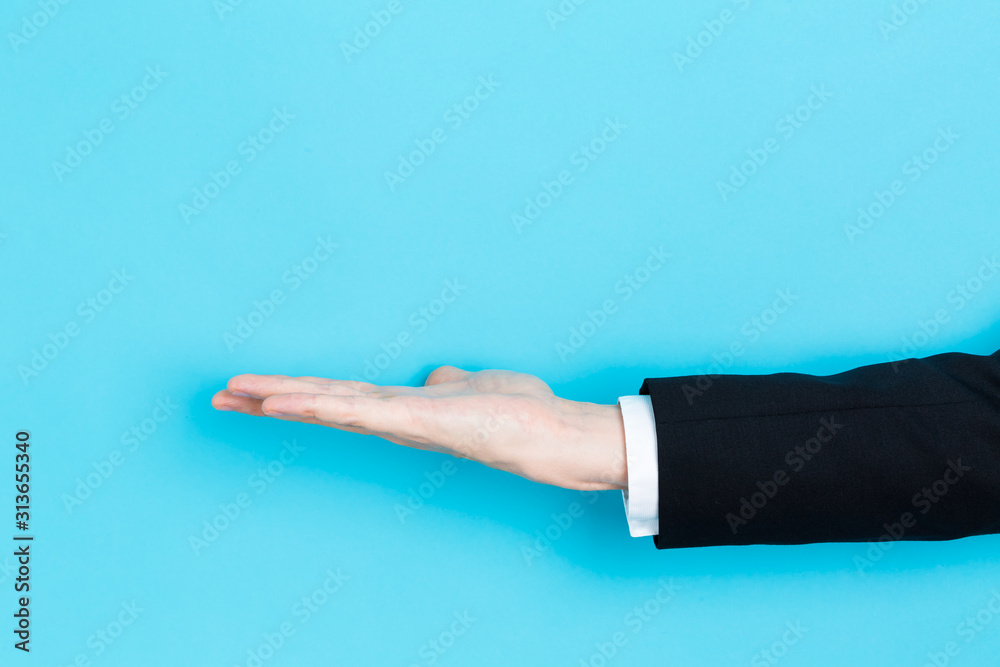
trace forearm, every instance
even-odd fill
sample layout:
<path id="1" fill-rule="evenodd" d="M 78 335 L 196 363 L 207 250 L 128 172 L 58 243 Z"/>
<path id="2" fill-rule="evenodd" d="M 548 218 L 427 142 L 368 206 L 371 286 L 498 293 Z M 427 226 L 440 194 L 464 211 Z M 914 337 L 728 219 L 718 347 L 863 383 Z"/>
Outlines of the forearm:
<path id="1" fill-rule="evenodd" d="M 655 414 L 658 448 L 659 502 L 658 548 L 734 544 L 789 544 L 829 541 L 864 541 L 878 538 L 888 530 L 894 539 L 947 539 L 1000 531 L 1000 356 L 985 357 L 955 353 L 892 364 L 879 364 L 825 377 L 791 373 L 714 377 L 709 383 L 694 377 L 649 379 L 640 392 L 651 396 Z"/>

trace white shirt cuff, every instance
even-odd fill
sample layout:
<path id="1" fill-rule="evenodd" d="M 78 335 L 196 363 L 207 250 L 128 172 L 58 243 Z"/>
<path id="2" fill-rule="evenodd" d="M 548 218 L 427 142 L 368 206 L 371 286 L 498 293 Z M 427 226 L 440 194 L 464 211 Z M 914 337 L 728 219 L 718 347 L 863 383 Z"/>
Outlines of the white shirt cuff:
<path id="1" fill-rule="evenodd" d="M 658 504 L 659 506 L 657 443 L 654 415 L 649 395 L 620 397 L 618 403 L 622 412 L 625 435 L 628 488 L 622 491 L 630 534 L 634 537 L 658 535 Z"/>

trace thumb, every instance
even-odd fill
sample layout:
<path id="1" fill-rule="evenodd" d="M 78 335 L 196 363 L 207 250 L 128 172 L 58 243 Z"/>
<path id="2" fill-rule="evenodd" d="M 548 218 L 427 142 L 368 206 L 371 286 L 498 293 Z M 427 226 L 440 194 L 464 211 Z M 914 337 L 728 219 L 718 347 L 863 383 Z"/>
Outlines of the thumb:
<path id="1" fill-rule="evenodd" d="M 430 386 L 450 382 L 460 381 L 466 379 L 471 373 L 453 366 L 447 365 L 439 367 L 430 373 L 425 383 L 425 386 Z"/>

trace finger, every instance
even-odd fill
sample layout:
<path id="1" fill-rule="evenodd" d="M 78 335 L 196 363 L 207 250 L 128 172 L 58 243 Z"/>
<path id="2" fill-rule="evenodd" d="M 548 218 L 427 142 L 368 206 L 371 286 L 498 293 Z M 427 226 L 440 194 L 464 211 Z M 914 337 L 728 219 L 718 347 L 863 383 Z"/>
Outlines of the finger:
<path id="1" fill-rule="evenodd" d="M 430 399 L 414 396 L 405 396 L 383 399 L 358 395 L 348 396 L 334 396 L 322 394 L 295 393 L 270 396 L 262 402 L 263 414 L 314 418 L 334 427 L 359 429 L 364 432 L 390 435 L 407 439 L 424 440 L 427 435 L 419 432 L 429 410 Z"/>
<path id="2" fill-rule="evenodd" d="M 211 401 L 214 408 L 221 411 L 231 411 L 258 417 L 271 417 L 288 421 L 292 421 L 322 425 L 329 425 L 317 419 L 292 416 L 266 415 L 262 408 L 262 399 L 249 397 L 235 396 L 226 389 L 217 393 Z"/>
<path id="3" fill-rule="evenodd" d="M 471 373 L 453 366 L 447 365 L 439 367 L 430 373 L 426 381 L 424 386 L 430 386 L 450 382 L 454 382 L 466 379 Z"/>
<path id="4" fill-rule="evenodd" d="M 360 392 L 366 392 L 377 388 L 377 385 L 367 382 L 348 380 L 341 380 L 307 376 L 302 376 L 295 379 L 321 384 L 331 384 L 345 386 L 356 390 Z"/>
<path id="5" fill-rule="evenodd" d="M 212 397 L 211 402 L 212 406 L 217 410 L 226 411 L 234 411 L 249 414 L 255 414 L 255 410 L 260 414 L 256 416 L 263 416 L 263 412 L 260 409 L 261 400 L 249 397 L 236 396 L 227 389 L 219 391 Z"/>
<path id="6" fill-rule="evenodd" d="M 328 393 L 336 395 L 348 395 L 358 393 L 356 389 L 329 381 L 321 382 L 316 382 L 280 375 L 265 375 L 243 374 L 231 378 L 227 384 L 227 389 L 236 396 L 246 396 L 262 399 L 275 394 L 302 393 Z"/>

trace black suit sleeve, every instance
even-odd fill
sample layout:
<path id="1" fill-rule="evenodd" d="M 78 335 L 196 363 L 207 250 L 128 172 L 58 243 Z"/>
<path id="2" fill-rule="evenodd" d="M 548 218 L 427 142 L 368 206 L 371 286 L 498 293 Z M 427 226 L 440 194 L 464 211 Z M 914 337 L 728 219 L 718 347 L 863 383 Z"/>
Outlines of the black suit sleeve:
<path id="1" fill-rule="evenodd" d="M 867 366 L 831 376 L 796 374 L 692 376 L 646 380 L 639 393 L 650 395 L 656 424 L 659 478 L 659 534 L 653 538 L 658 549 L 696 546 L 897 540 L 942 540 L 1000 532 L 1000 354 L 989 356 L 954 353 Z"/>

